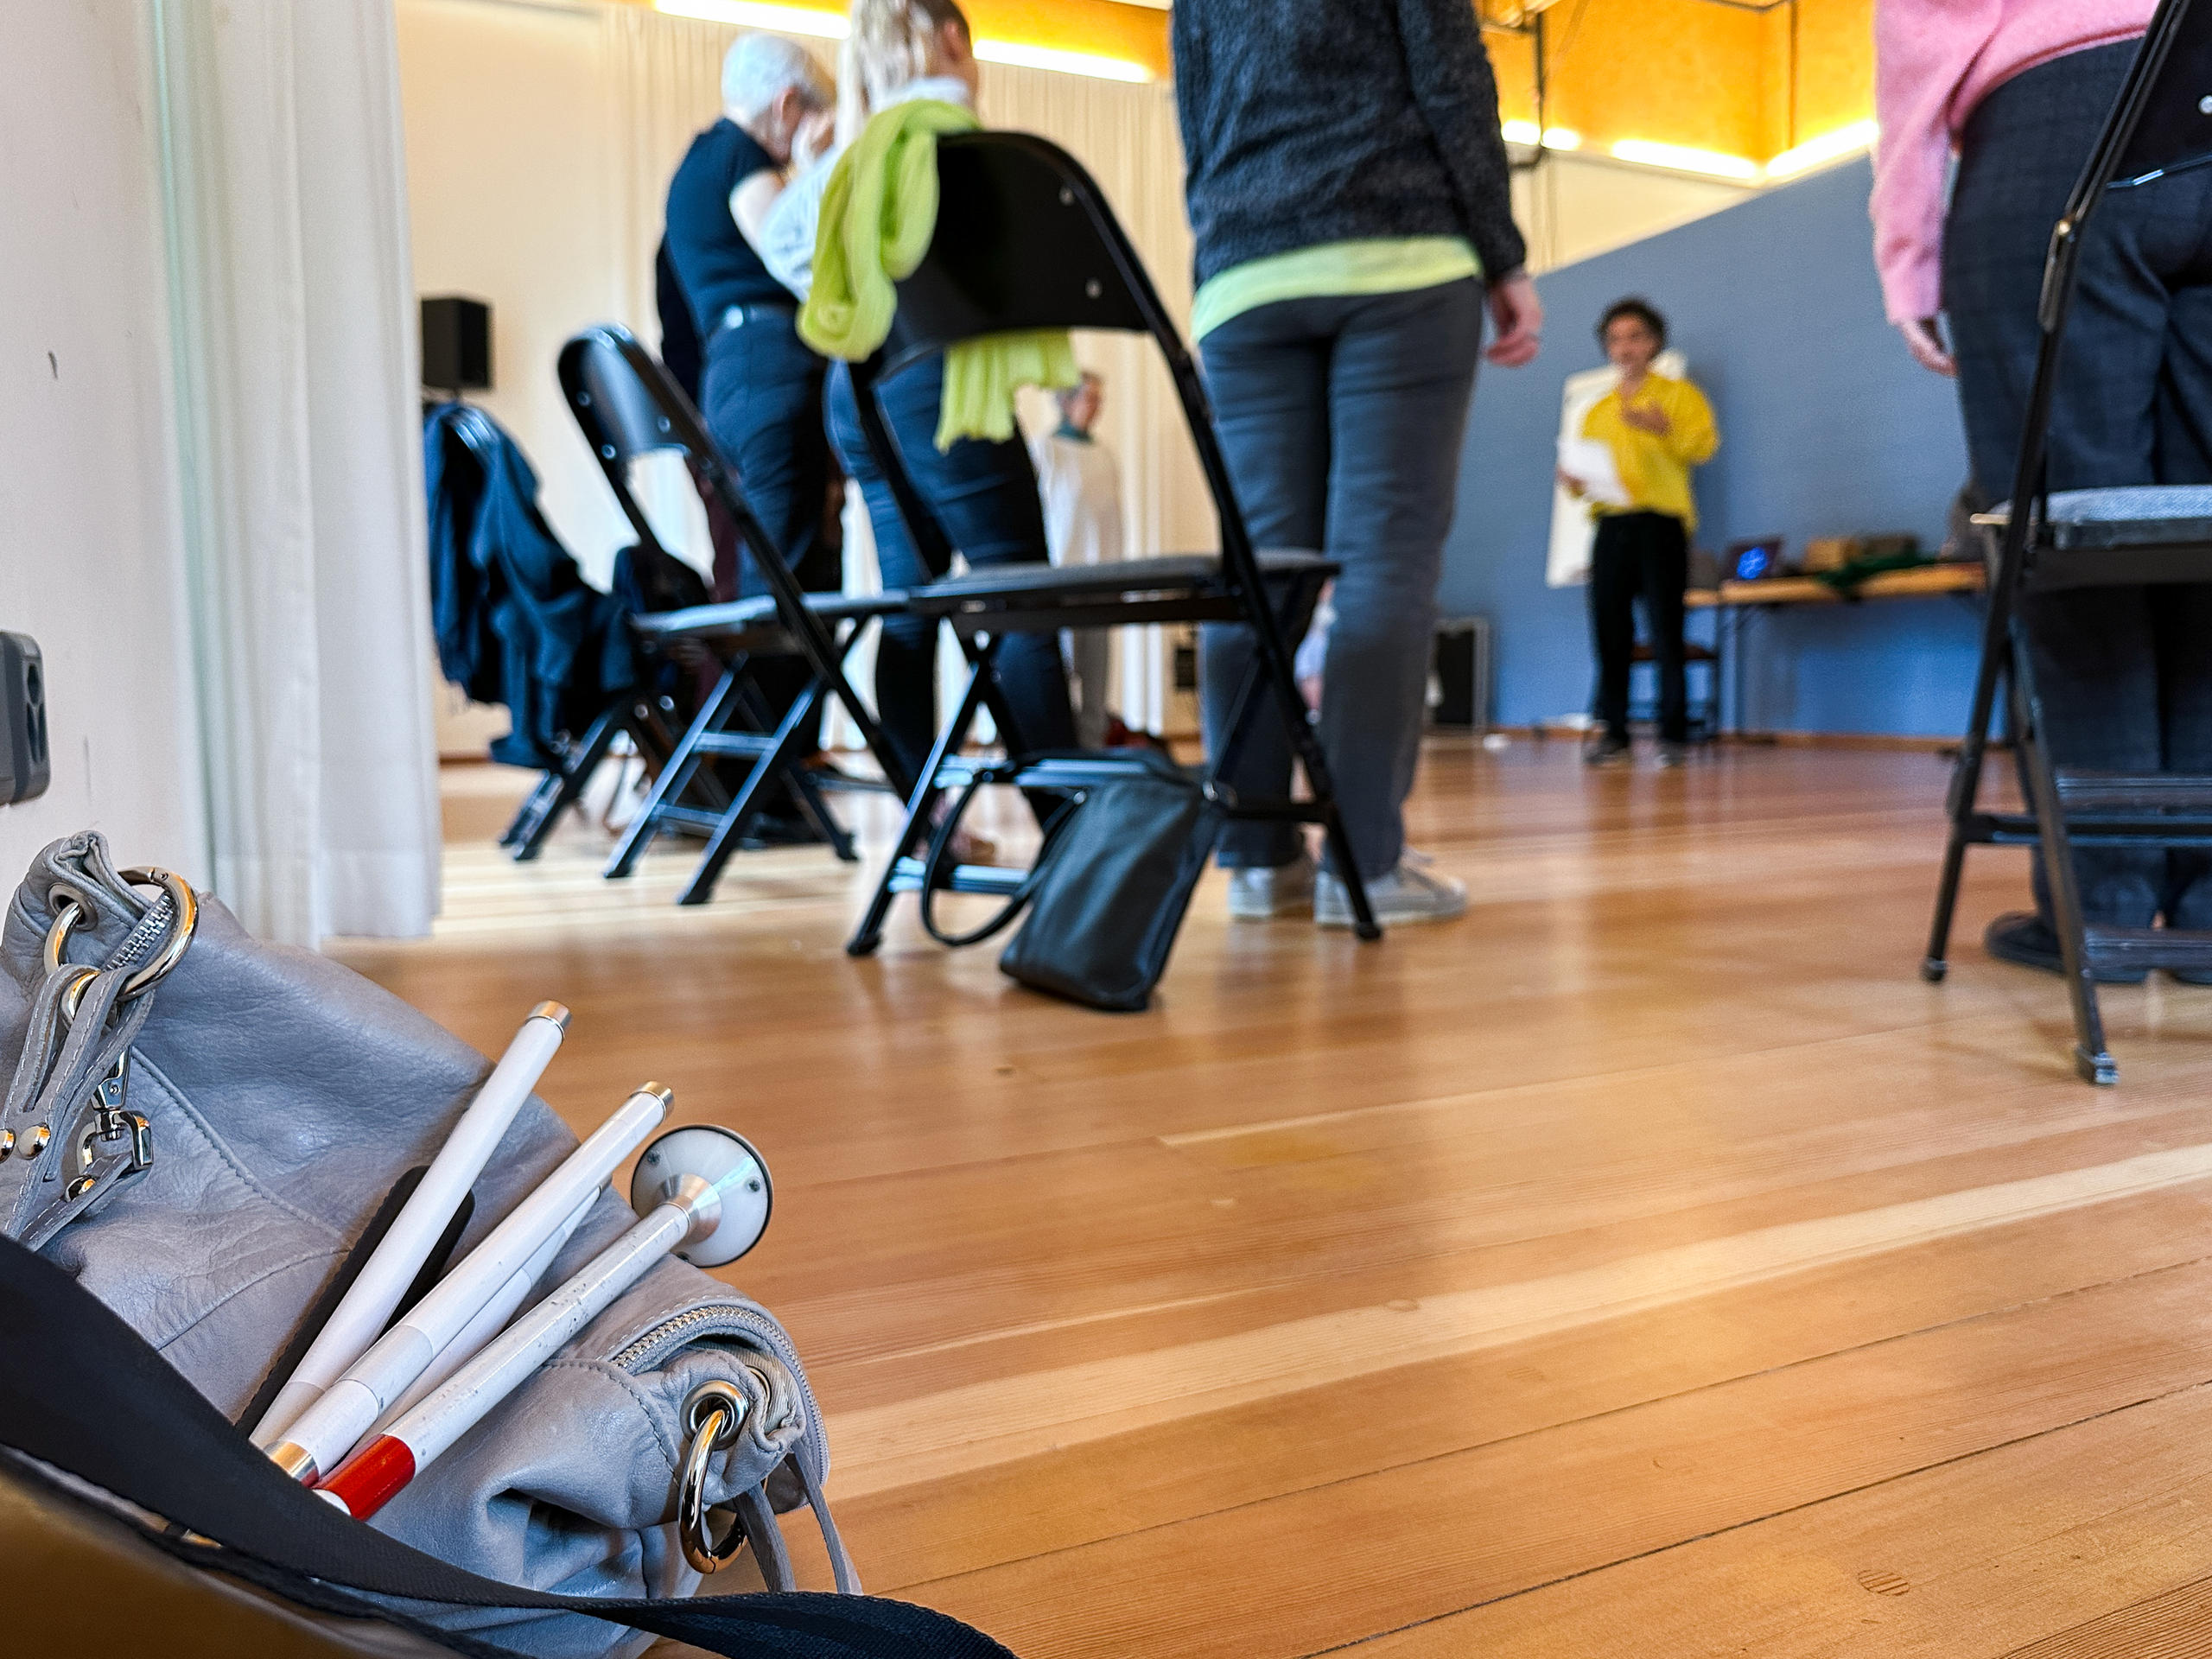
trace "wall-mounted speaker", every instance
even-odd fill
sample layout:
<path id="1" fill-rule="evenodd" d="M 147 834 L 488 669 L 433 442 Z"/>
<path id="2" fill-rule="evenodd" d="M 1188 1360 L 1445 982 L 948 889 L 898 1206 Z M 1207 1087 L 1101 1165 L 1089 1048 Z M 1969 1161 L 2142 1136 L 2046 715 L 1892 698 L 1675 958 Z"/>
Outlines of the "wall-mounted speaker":
<path id="1" fill-rule="evenodd" d="M 0 632 L 0 805 L 44 794 L 51 778 L 42 655 L 35 641 L 26 635 Z"/>
<path id="2" fill-rule="evenodd" d="M 420 302 L 423 386 L 459 394 L 462 391 L 483 391 L 492 389 L 491 310 L 486 302 L 459 296 L 423 297 Z"/>

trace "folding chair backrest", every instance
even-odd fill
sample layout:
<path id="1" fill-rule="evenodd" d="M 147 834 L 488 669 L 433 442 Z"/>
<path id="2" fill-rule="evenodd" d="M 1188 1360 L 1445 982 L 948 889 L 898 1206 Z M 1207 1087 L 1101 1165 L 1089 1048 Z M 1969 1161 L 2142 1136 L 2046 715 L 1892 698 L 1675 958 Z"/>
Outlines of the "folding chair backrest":
<path id="1" fill-rule="evenodd" d="M 2132 133 L 2120 152 L 2115 179 L 2130 182 L 2212 161 L 2212 6 L 2184 0 L 2170 0 L 2154 18 L 2136 68 L 2141 79 L 2140 108 L 2134 112 Z"/>
<path id="2" fill-rule="evenodd" d="M 808 612 L 799 584 L 743 494 L 741 481 L 711 436 L 696 408 L 666 369 L 624 328 L 603 324 L 576 336 L 563 346 L 558 363 L 559 377 L 569 406 L 626 513 L 648 551 L 673 558 L 658 539 L 632 486 L 630 470 L 636 459 L 667 452 L 683 455 L 724 507 L 771 589 L 785 626 L 816 637 L 823 652 L 829 648 L 817 620 Z"/>
<path id="3" fill-rule="evenodd" d="M 689 409 L 689 402 L 666 373 L 625 331 L 612 327 L 592 329 L 569 340 L 560 353 L 557 372 L 569 406 L 643 548 L 671 557 L 632 488 L 632 467 L 640 458 L 661 452 L 696 453 L 677 434 L 676 421 L 630 354 L 632 350 L 662 378 L 669 380 L 668 390 Z"/>
<path id="4" fill-rule="evenodd" d="M 1048 142 L 1024 133 L 982 132 L 943 137 L 938 145 L 940 203 L 934 239 L 922 265 L 899 286 L 898 315 L 886 354 L 885 372 L 975 335 L 1015 329 L 1077 327 L 1151 333 L 1154 318 L 1166 321 L 1149 280 L 1093 182 L 1077 162 Z"/>
<path id="5" fill-rule="evenodd" d="M 1257 582 L 1249 535 L 1234 498 L 1198 371 L 1136 252 L 1096 183 L 1075 158 L 1045 139 L 1020 132 L 982 131 L 944 137 L 938 146 L 940 204 L 934 238 L 921 264 L 898 289 L 898 311 L 876 372 L 887 376 L 958 342 L 997 331 L 1064 327 L 1141 333 L 1151 335 L 1166 359 L 1220 517 L 1224 555 L 1238 580 Z"/>

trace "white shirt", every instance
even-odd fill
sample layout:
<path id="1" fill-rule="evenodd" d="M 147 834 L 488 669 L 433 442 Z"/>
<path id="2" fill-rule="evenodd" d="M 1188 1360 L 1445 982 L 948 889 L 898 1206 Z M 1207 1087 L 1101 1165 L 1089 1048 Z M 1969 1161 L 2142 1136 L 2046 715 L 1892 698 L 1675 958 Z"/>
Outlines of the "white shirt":
<path id="1" fill-rule="evenodd" d="M 823 195 L 842 146 L 819 156 L 812 166 L 792 177 L 776 198 L 763 224 L 759 253 L 772 276 L 804 301 L 810 291 L 814 254 Z M 953 77 L 925 77 L 906 84 L 887 98 L 882 107 L 925 98 L 973 109 L 974 100 L 965 82 Z"/>
<path id="2" fill-rule="evenodd" d="M 1054 565 L 1090 565 L 1122 559 L 1124 550 L 1118 468 L 1111 451 L 1096 441 L 1086 442 L 1054 434 L 1033 440 L 1031 448 L 1041 497 L 1049 550 Z"/>

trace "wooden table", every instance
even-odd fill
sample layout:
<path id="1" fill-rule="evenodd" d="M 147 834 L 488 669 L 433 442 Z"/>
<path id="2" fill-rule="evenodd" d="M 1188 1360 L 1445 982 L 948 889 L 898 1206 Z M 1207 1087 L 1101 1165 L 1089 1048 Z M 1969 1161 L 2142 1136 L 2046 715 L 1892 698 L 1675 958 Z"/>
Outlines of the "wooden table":
<path id="1" fill-rule="evenodd" d="M 1875 575 L 1846 594 L 1810 575 L 1724 581 L 1717 590 L 1694 590 L 1685 596 L 1686 607 L 1716 611 L 1715 649 L 1735 683 L 1735 696 L 1726 700 L 1733 709 L 1719 721 L 1723 735 L 1743 736 L 1744 620 L 1749 612 L 1800 605 L 1834 605 L 1873 600 L 1955 596 L 1969 601 L 1986 590 L 1986 571 L 1980 562 L 1926 565 Z"/>

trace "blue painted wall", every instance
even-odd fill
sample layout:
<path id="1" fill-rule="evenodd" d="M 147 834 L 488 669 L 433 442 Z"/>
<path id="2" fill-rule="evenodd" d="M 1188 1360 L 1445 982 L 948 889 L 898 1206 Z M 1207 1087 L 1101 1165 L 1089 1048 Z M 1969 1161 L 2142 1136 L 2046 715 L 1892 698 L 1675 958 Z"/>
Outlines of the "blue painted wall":
<path id="1" fill-rule="evenodd" d="M 1671 335 L 1715 407 L 1724 447 L 1698 477 L 1701 546 L 1780 532 L 1797 549 L 1811 536 L 1912 530 L 1931 550 L 1941 543 L 1948 504 L 1966 476 L 1965 454 L 1954 386 L 1913 365 L 1884 317 L 1870 253 L 1867 164 L 1861 161 L 1770 192 L 1685 226 L 1540 278 L 1548 317 L 1545 355 L 1523 371 L 1483 368 L 1471 421 L 1442 594 L 1445 615 L 1488 614 L 1496 628 L 1497 721 L 1515 725 L 1586 709 L 1592 679 L 1584 589 L 1544 586 L 1554 447 L 1564 377 L 1603 363 L 1592 329 L 1605 305 L 1628 293 L 1646 296 L 1669 318 Z M 1974 612 L 1943 598 L 1763 613 L 1752 619 L 1743 723 L 1752 729 L 1955 736 L 1964 722 L 1978 643 Z"/>

